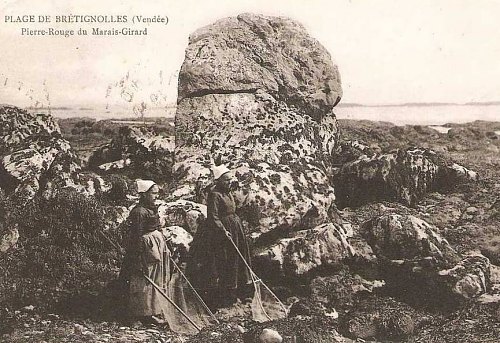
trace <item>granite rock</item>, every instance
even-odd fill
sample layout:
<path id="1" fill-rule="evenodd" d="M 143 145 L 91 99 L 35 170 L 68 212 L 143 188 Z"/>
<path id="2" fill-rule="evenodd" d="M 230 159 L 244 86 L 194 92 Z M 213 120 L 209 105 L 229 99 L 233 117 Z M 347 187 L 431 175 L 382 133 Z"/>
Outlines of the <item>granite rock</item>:
<path id="1" fill-rule="evenodd" d="M 203 203 L 212 180 L 210 166 L 225 164 L 234 171 L 241 187 L 235 194 L 235 199 L 249 230 L 258 233 L 266 233 L 278 227 L 292 227 L 296 230 L 311 229 L 328 221 L 328 209 L 334 204 L 335 196 L 328 175 L 329 162 L 338 140 L 338 127 L 335 115 L 332 111 L 342 94 L 338 70 L 331 60 L 330 54 L 297 23 L 289 19 L 245 14 L 235 17 L 227 18 L 200 29 L 191 35 L 179 78 L 178 105 L 176 115 L 176 145 L 174 169 L 175 184 L 171 193 L 172 200 L 184 199 Z M 308 226 L 302 225 L 307 216 Z"/>

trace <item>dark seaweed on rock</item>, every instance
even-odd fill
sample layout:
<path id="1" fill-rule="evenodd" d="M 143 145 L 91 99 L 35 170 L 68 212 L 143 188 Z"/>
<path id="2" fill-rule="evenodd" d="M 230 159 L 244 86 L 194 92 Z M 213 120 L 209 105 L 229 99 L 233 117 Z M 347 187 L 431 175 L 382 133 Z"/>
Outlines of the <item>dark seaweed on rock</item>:
<path id="1" fill-rule="evenodd" d="M 35 115 L 13 106 L 0 106 L 0 273 L 6 277 L 0 279 L 0 317 L 9 318 L 6 340 L 25 341 L 24 333 L 39 319 L 8 310 L 31 303 L 43 309 L 59 303 L 58 311 L 94 319 L 124 312 L 116 293 L 119 285 L 109 281 L 116 277 L 120 258 L 118 252 L 135 191 L 131 186 L 133 177 L 146 177 L 165 183 L 159 213 L 177 256 L 184 262 L 192 245 L 205 243 L 199 240 L 206 215 L 205 197 L 212 180 L 209 167 L 223 163 L 233 169 L 240 184 L 234 195 L 247 232 L 254 240 L 254 269 L 292 309 L 287 319 L 260 324 L 251 322 L 242 302 L 217 314 L 225 322 L 186 340 L 180 335 L 171 342 L 257 342 L 264 328 L 275 329 L 286 342 L 351 342 L 350 338 L 408 342 L 496 341 L 498 334 L 499 255 L 499 137 L 500 124 L 480 122 L 448 125 L 449 133 L 441 133 L 429 127 L 355 121 L 337 121 L 333 109 L 342 96 L 340 75 L 328 52 L 297 23 L 289 19 L 243 14 L 199 29 L 191 35 L 179 78 L 179 93 L 174 140 L 147 129 L 125 128 L 108 144 L 94 153 L 89 163 L 94 172 L 86 171 L 74 146 L 62 136 L 56 122 L 48 115 Z M 63 332 L 54 340 L 101 340 L 76 324 L 69 335 Z M 108 123 L 80 122 L 73 136 L 91 135 L 90 130 L 106 130 Z M 128 328 L 138 336 L 112 335 L 113 339 L 146 341 L 162 335 Z"/>

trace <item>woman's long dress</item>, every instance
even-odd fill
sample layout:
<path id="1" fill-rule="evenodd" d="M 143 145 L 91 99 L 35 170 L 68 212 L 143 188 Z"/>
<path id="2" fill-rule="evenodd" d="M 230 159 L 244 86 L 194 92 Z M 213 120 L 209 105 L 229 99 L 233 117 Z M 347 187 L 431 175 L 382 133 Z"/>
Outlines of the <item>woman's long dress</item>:
<path id="1" fill-rule="evenodd" d="M 129 296 L 128 307 L 130 316 L 139 317 L 162 314 L 165 304 L 165 299 L 143 275 L 147 276 L 164 291 L 168 293 L 168 284 L 171 273 L 170 266 L 170 253 L 165 238 L 161 232 L 157 230 L 159 223 L 159 219 L 156 211 L 145 207 L 139 204 L 131 211 L 129 219 L 130 225 L 129 242 L 122 272 L 129 283 Z"/>
<path id="2" fill-rule="evenodd" d="M 215 188 L 210 192 L 207 202 L 207 214 L 206 229 L 209 233 L 211 237 L 212 260 L 210 264 L 212 268 L 209 269 L 212 273 L 211 277 L 217 288 L 222 290 L 227 289 L 236 289 L 251 282 L 250 273 L 244 262 L 231 242 L 232 240 L 249 265 L 251 263 L 248 243 L 244 233 L 242 224 L 240 218 L 235 212 L 236 207 L 233 197 L 230 193 L 219 191 Z M 226 235 L 226 231 L 231 234 L 231 241 Z"/>

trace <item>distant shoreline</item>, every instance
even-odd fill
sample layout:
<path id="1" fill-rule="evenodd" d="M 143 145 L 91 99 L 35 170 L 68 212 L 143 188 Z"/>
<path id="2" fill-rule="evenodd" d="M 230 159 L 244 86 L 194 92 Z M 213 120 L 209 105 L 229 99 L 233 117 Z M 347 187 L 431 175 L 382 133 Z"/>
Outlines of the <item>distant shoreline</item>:
<path id="1" fill-rule="evenodd" d="M 104 107 L 107 105 L 91 107 L 92 106 L 77 105 L 75 106 L 63 106 L 37 107 L 33 106 L 21 107 L 27 110 L 73 110 L 71 111 L 80 110 L 78 111 L 107 110 L 115 109 L 122 110 L 131 110 L 131 108 L 123 106 L 113 106 L 109 108 Z M 147 110 L 164 110 L 168 111 L 176 108 L 176 104 L 171 106 L 153 107 L 148 107 Z"/>
<path id="2" fill-rule="evenodd" d="M 426 107 L 449 106 L 500 106 L 500 101 L 489 101 L 485 102 L 472 102 L 462 103 L 440 102 L 413 102 L 405 103 L 383 104 L 368 104 L 340 102 L 336 107 L 338 108 L 361 107 Z M 32 107 L 34 106 L 23 107 L 27 110 L 70 110 L 74 111 L 76 110 L 83 111 L 102 110 L 102 108 L 88 106 L 79 105 L 75 106 L 65 106 L 43 107 Z M 172 106 L 156 107 L 151 107 L 147 110 L 162 110 L 171 111 L 176 109 L 176 105 L 170 105 Z M 126 110 L 129 108 L 117 106 L 116 108 L 122 110 Z"/>
<path id="3" fill-rule="evenodd" d="M 492 101 L 490 102 L 470 102 L 462 104 L 458 103 L 446 103 L 442 102 L 426 103 L 413 103 L 391 104 L 370 104 L 348 103 L 340 103 L 335 107 L 425 107 L 448 106 L 500 106 L 500 101 Z"/>
<path id="4" fill-rule="evenodd" d="M 373 121 L 390 122 L 396 125 L 442 125 L 446 123 L 465 123 L 480 120 L 495 122 L 500 122 L 500 101 L 497 106 L 494 102 L 482 103 L 455 104 L 435 103 L 431 104 L 409 103 L 401 105 L 384 105 L 342 104 L 336 107 L 333 111 L 338 119 L 369 120 Z M 104 109 L 74 106 L 74 109 L 70 109 L 66 106 L 59 106 L 55 108 L 51 108 L 50 113 L 56 118 L 72 118 L 85 117 L 100 120 L 135 118 L 139 121 L 153 119 L 150 117 L 174 120 L 176 112 L 175 108 L 160 107 L 156 108 L 148 108 L 141 117 L 131 109 L 116 107 Z M 49 109 L 37 108 L 31 112 L 48 113 Z"/>

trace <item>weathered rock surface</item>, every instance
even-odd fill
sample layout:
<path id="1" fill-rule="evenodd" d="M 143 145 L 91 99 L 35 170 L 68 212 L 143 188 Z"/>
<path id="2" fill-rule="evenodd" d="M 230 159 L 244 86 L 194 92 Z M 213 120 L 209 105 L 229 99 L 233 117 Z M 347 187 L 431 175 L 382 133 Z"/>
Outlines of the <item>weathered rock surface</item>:
<path id="1" fill-rule="evenodd" d="M 391 260 L 387 268 L 386 279 L 393 290 L 406 292 L 406 296 L 413 294 L 417 303 L 420 301 L 431 301 L 436 305 L 453 308 L 472 299 L 476 299 L 489 292 L 492 285 L 490 278 L 490 270 L 492 266 L 488 258 L 479 254 L 474 255 L 465 255 L 462 260 L 449 268 L 440 268 L 434 259 L 428 258 L 416 260 Z"/>
<path id="2" fill-rule="evenodd" d="M 408 282 L 413 283 L 410 288 L 419 288 L 429 294 L 433 292 L 444 295 L 453 301 L 462 301 L 477 297 L 487 292 L 490 286 L 490 263 L 489 259 L 479 254 L 462 256 L 455 251 L 446 240 L 437 233 L 437 229 L 424 221 L 413 216 L 392 215 L 380 216 L 365 224 L 362 233 L 378 257 L 386 261 L 387 275 L 390 283 L 405 287 L 409 286 Z"/>
<path id="3" fill-rule="evenodd" d="M 181 249 L 183 253 L 189 251 L 190 246 L 193 239 L 192 235 L 183 228 L 179 226 L 169 226 L 161 229 L 164 235 L 170 243 L 176 250 Z"/>
<path id="4" fill-rule="evenodd" d="M 331 61 L 329 53 L 298 24 L 288 19 L 245 14 L 234 18 L 223 19 L 192 34 L 179 78 L 179 91 L 176 118 L 176 146 L 174 172 L 177 180 L 177 186 L 171 197 L 203 202 L 205 187 L 211 183 L 210 166 L 223 163 L 234 169 L 241 186 L 236 195 L 237 207 L 247 211 L 240 215 L 249 222 L 251 231 L 267 232 L 279 226 L 294 227 L 298 230 L 309 229 L 328 221 L 328 208 L 333 204 L 335 197 L 326 172 L 327 161 L 335 148 L 338 136 L 337 122 L 332 109 L 342 94 L 337 67 Z M 302 220 L 306 215 L 311 219 L 305 228 Z"/>
<path id="5" fill-rule="evenodd" d="M 99 169 L 105 172 L 110 172 L 115 171 L 115 172 L 120 169 L 122 169 L 130 165 L 132 161 L 128 158 L 126 159 L 121 159 L 110 162 L 107 162 L 102 164 L 98 166 Z"/>
<path id="6" fill-rule="evenodd" d="M 451 188 L 458 183 L 462 182 L 473 181 L 478 181 L 479 177 L 478 173 L 463 166 L 453 162 L 451 162 L 444 167 L 446 168 L 441 168 L 439 187 L 443 189 Z"/>
<path id="7" fill-rule="evenodd" d="M 49 114 L 34 114 L 13 106 L 0 106 L 0 187 L 25 202 L 38 194 L 50 196 L 55 188 L 72 187 L 78 188 L 83 192 L 92 192 L 94 179 L 90 175 L 84 176 L 79 176 L 80 166 L 76 156 L 68 142 L 62 138 L 57 124 Z"/>
<path id="8" fill-rule="evenodd" d="M 48 138 L 60 138 L 60 131 L 57 124 L 49 114 L 33 114 L 14 106 L 6 105 L 0 105 L 0 140 L 1 144 L 0 149 L 0 154 L 5 155 L 13 151 L 18 150 L 18 146 L 24 146 L 27 139 L 29 141 L 38 139 L 42 140 Z"/>
<path id="9" fill-rule="evenodd" d="M 172 202 L 161 202 L 158 210 L 160 218 L 160 222 L 162 226 L 180 226 L 190 234 L 194 235 L 203 224 L 207 214 L 207 209 L 205 205 L 184 200 L 180 200 Z"/>
<path id="10" fill-rule="evenodd" d="M 464 299 L 470 299 L 475 298 L 487 292 L 490 285 L 490 267 L 491 267 L 489 259 L 479 254 L 465 256 L 465 258 L 452 268 L 440 271 L 438 276 L 442 276 L 450 286 L 453 292 Z"/>
<path id="11" fill-rule="evenodd" d="M 384 201 L 397 201 L 409 206 L 415 206 L 425 194 L 433 190 L 446 189 L 462 181 L 478 180 L 477 173 L 457 164 L 441 160 L 432 150 L 416 149 L 408 149 L 389 154 L 375 155 L 369 157 L 363 154 L 355 160 L 344 164 L 337 173 L 335 183 L 339 207 L 356 206 L 371 202 Z M 349 155 L 354 154 L 349 151 Z"/>
<path id="12" fill-rule="evenodd" d="M 341 270 L 339 273 L 329 276 L 319 276 L 313 279 L 310 284 L 311 298 L 315 302 L 329 305 L 338 309 L 343 308 L 347 308 L 353 305 L 355 295 L 360 292 L 365 292 L 370 293 L 376 288 L 384 286 L 384 282 L 379 280 L 371 281 L 366 280 L 357 274 L 353 275 L 349 272 L 345 270 Z"/>
<path id="13" fill-rule="evenodd" d="M 1 230 L 0 231 L 0 253 L 4 253 L 15 246 L 17 243 L 19 239 L 19 232 L 17 228 L 11 228 L 13 229 Z"/>
<path id="14" fill-rule="evenodd" d="M 264 329 L 259 337 L 259 342 L 262 343 L 280 343 L 284 340 L 283 339 L 280 334 L 276 331 L 275 330 L 266 328 L 267 329 Z"/>
<path id="15" fill-rule="evenodd" d="M 432 257 L 442 266 L 458 262 L 460 257 L 447 241 L 436 232 L 436 228 L 424 221 L 412 215 L 408 215 L 388 214 L 377 217 L 364 224 L 362 234 L 377 255 L 389 259 L 406 259 L 411 260 Z"/>
<path id="16" fill-rule="evenodd" d="M 121 127 L 117 136 L 107 145 L 102 147 L 93 153 L 89 160 L 89 166 L 98 172 L 104 172 L 123 173 L 135 178 L 149 178 L 159 182 L 170 181 L 173 162 L 174 145 L 175 147 L 174 137 L 157 135 L 146 128 L 141 129 L 133 127 Z"/>
<path id="17" fill-rule="evenodd" d="M 414 333 L 418 326 L 427 320 L 422 314 L 403 303 L 397 301 L 391 298 L 379 299 L 375 297 L 367 297 L 355 305 L 355 308 L 350 311 L 347 316 L 341 318 L 342 326 L 342 333 L 352 338 L 371 339 L 376 338 L 385 341 L 389 340 L 401 341 Z"/>
<path id="18" fill-rule="evenodd" d="M 262 266 L 267 266 L 265 269 L 271 270 L 293 276 L 302 275 L 312 270 L 321 266 L 328 266 L 339 265 L 346 259 L 355 256 L 357 252 L 348 240 L 353 234 L 340 225 L 330 223 L 320 225 L 312 229 L 295 232 L 291 237 L 281 239 L 276 243 L 265 249 L 257 253 L 255 257 L 257 263 Z"/>
<path id="19" fill-rule="evenodd" d="M 323 316 L 335 319 L 344 317 L 344 313 L 362 298 L 372 292 L 376 289 L 384 286 L 386 282 L 379 280 L 368 281 L 357 274 L 352 274 L 347 267 L 331 275 L 318 276 L 311 280 L 308 287 L 309 291 L 306 297 L 302 297 L 291 305 L 289 312 L 289 316 Z"/>
<path id="20" fill-rule="evenodd" d="M 352 162 L 342 165 L 336 180 L 336 188 L 339 207 L 356 206 L 365 203 L 384 200 L 393 201 L 400 201 L 407 205 L 413 205 L 427 192 L 433 187 L 438 175 L 438 166 L 428 159 L 424 150 L 417 150 L 399 151 L 393 154 L 377 155 L 370 158 L 365 155 Z"/>
<path id="21" fill-rule="evenodd" d="M 317 114 L 323 117 L 325 108 L 331 110 L 340 99 L 342 92 L 338 70 L 331 62 L 329 54 L 319 42 L 309 36 L 302 25 L 292 20 L 282 17 L 268 17 L 251 14 L 244 14 L 220 20 L 191 34 L 184 64 L 182 66 L 179 82 L 179 103 L 186 98 L 192 98 L 217 93 L 251 93 L 261 89 L 276 98 L 296 107 L 306 113 Z"/>
<path id="22" fill-rule="evenodd" d="M 364 156 L 367 157 L 373 157 L 377 151 L 362 143 L 357 140 L 350 140 L 348 141 L 340 141 L 340 143 L 332 157 L 332 161 L 336 167 L 341 167 L 345 164 L 356 160 Z"/>

